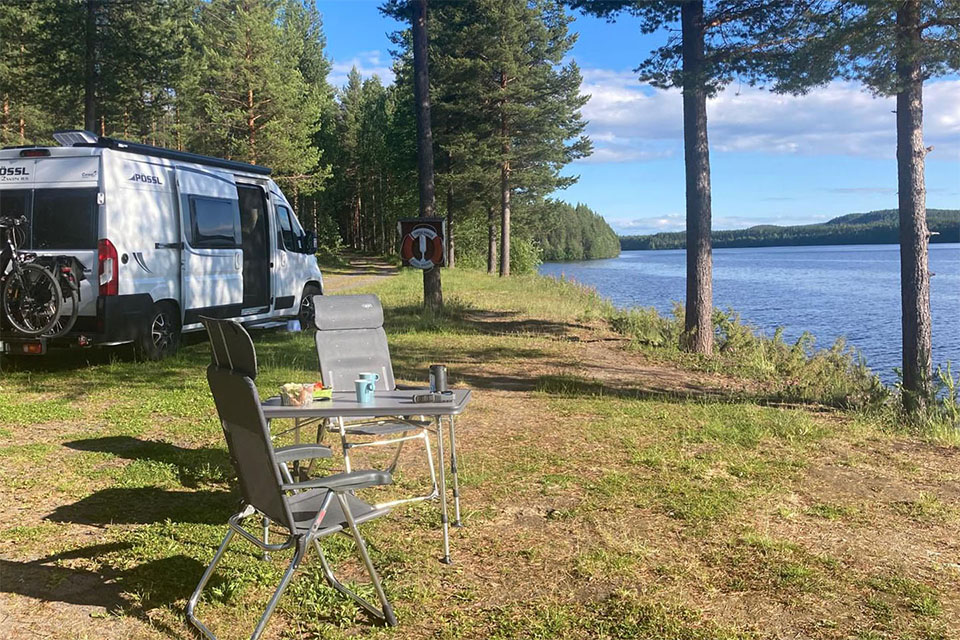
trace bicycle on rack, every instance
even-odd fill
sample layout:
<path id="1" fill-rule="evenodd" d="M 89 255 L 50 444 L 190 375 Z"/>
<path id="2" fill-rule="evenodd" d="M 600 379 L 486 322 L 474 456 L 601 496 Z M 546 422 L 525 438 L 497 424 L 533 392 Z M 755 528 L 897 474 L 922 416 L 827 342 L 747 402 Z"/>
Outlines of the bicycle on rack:
<path id="1" fill-rule="evenodd" d="M 17 248 L 24 243 L 26 218 L 21 216 L 17 218 L 0 217 L 0 242 L 0 286 L 3 313 L 10 326 L 21 334 L 30 337 L 42 336 L 52 331 L 60 320 L 63 303 L 63 292 L 57 278 L 49 269 L 37 262 L 37 254 L 21 252 Z M 73 307 L 75 316 L 78 304 L 74 302 Z"/>
<path id="2" fill-rule="evenodd" d="M 62 255 L 60 256 L 41 256 L 36 258 L 36 263 L 46 268 L 57 277 L 62 296 L 62 302 L 59 315 L 53 326 L 41 335 L 46 338 L 54 338 L 67 333 L 72 329 L 77 319 L 80 305 L 80 288 L 79 281 L 84 280 L 84 266 L 75 257 Z"/>

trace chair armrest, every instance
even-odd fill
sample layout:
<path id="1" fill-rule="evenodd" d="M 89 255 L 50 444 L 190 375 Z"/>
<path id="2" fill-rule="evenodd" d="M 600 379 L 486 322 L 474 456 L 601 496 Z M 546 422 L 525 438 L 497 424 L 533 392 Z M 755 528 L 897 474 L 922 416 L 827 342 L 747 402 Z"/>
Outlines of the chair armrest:
<path id="1" fill-rule="evenodd" d="M 396 390 L 401 390 L 418 391 L 416 390 L 425 391 L 429 391 L 429 387 L 427 387 L 416 385 L 412 385 L 396 384 Z"/>
<path id="2" fill-rule="evenodd" d="M 284 463 L 299 460 L 322 458 L 328 458 L 332 457 L 332 452 L 330 448 L 322 445 L 310 444 L 301 444 L 297 445 L 292 445 L 274 449 L 274 451 L 277 462 Z"/>
<path id="3" fill-rule="evenodd" d="M 282 484 L 281 488 L 286 491 L 322 488 L 340 492 L 366 488 L 379 485 L 392 484 L 392 475 L 389 471 L 366 470 L 337 474 L 296 483 Z"/>

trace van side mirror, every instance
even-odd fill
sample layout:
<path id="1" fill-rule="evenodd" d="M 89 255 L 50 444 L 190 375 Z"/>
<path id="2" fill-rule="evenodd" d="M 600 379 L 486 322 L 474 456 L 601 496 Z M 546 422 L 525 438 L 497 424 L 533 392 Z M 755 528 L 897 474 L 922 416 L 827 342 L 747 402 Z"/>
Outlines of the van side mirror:
<path id="1" fill-rule="evenodd" d="M 303 250 L 308 254 L 316 254 L 318 250 L 318 239 L 316 233 L 308 230 L 305 234 Z"/>

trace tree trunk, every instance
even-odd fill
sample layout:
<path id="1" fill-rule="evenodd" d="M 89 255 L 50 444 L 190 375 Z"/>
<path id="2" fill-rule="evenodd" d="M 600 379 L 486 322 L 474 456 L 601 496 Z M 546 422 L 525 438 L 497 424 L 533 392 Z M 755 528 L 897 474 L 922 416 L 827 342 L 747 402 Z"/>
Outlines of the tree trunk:
<path id="1" fill-rule="evenodd" d="M 488 208 L 488 239 L 487 272 L 491 276 L 496 274 L 497 256 L 497 239 L 496 220 L 495 207 L 491 204 Z"/>
<path id="2" fill-rule="evenodd" d="M 97 4 L 98 0 L 86 0 L 85 47 L 84 96 L 84 129 L 92 132 L 96 130 L 97 117 L 96 100 L 97 74 Z"/>
<path id="3" fill-rule="evenodd" d="M 412 30 L 414 62 L 414 94 L 416 105 L 417 149 L 419 186 L 419 217 L 433 217 L 435 208 L 434 170 L 430 105 L 428 63 L 427 0 L 413 0 Z M 424 308 L 434 311 L 440 310 L 443 304 L 441 284 L 440 267 L 434 267 L 423 272 Z"/>
<path id="4" fill-rule="evenodd" d="M 926 222 L 924 169 L 925 157 L 922 130 L 922 74 L 919 57 L 921 49 L 920 0 L 908 0 L 901 4 L 897 14 L 897 60 L 896 67 L 899 83 L 896 114 L 897 140 L 899 228 L 901 275 L 903 394 L 904 408 L 910 412 L 921 411 L 932 394 L 932 327 L 930 303 L 930 277 L 928 263 L 928 245 L 929 235 Z"/>
<path id="5" fill-rule="evenodd" d="M 694 0 L 683 4 L 681 10 L 683 81 L 683 109 L 686 194 L 686 288 L 685 328 L 680 347 L 696 353 L 711 354 L 713 345 L 712 303 L 711 208 L 709 152 L 707 133 L 706 92 L 704 84 L 704 14 L 703 0 Z"/>
<path id="6" fill-rule="evenodd" d="M 3 99 L 2 112 L 2 117 L 0 117 L 0 142 L 7 144 L 11 137 L 9 129 L 10 121 L 10 111 L 9 98 L 5 95 Z"/>
<path id="7" fill-rule="evenodd" d="M 251 163 L 256 164 L 257 160 L 256 145 L 256 129 L 255 122 L 256 120 L 254 108 L 255 104 L 254 99 L 254 90 L 250 86 L 247 93 L 247 117 L 248 139 L 250 158 Z"/>
<path id="8" fill-rule="evenodd" d="M 177 151 L 183 151 L 182 138 L 182 123 L 180 118 L 179 97 L 175 109 Z"/>
<path id="9" fill-rule="evenodd" d="M 500 115 L 501 119 L 501 201 L 500 276 L 510 276 L 510 198 L 511 194 L 510 185 L 510 166 L 509 155 L 511 147 L 509 137 L 509 130 L 506 113 L 506 99 L 507 79 L 506 72 L 501 69 L 500 78 L 500 89 L 502 93 L 502 98 Z"/>
<path id="10" fill-rule="evenodd" d="M 500 268 L 499 273 L 502 277 L 510 275 L 510 206 L 511 192 L 509 179 L 510 165 L 509 161 L 504 161 L 501 165 L 501 225 L 500 246 Z"/>
<path id="11" fill-rule="evenodd" d="M 452 185 L 448 185 L 447 190 L 447 266 L 454 269 L 455 265 L 454 225 L 454 197 Z"/>

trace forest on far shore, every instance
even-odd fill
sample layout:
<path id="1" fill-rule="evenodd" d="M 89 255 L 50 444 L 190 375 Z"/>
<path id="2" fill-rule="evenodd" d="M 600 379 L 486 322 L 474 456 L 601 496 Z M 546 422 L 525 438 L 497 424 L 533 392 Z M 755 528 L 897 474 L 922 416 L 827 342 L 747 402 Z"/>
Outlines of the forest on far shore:
<path id="1" fill-rule="evenodd" d="M 899 242 L 898 210 L 880 210 L 871 212 L 849 214 L 832 219 L 824 223 L 791 226 L 761 225 L 739 230 L 721 230 L 712 232 L 712 247 L 718 248 L 862 244 L 895 244 Z M 932 243 L 960 243 L 960 210 L 948 209 L 927 209 L 927 217 Z M 642 250 L 681 249 L 685 247 L 685 232 L 673 232 L 648 235 L 620 236 L 621 250 Z"/>
<path id="2" fill-rule="evenodd" d="M 547 200 L 544 207 L 549 213 L 545 217 L 549 222 L 544 233 L 535 235 L 542 251 L 542 259 L 546 261 L 573 261 L 612 258 L 620 254 L 620 243 L 616 234 L 603 217 L 582 203 L 573 206 L 565 202 L 554 200 Z"/>

